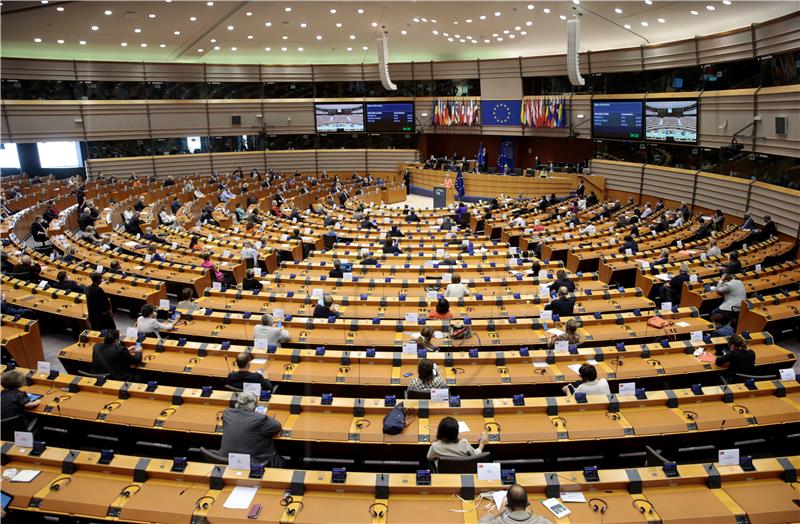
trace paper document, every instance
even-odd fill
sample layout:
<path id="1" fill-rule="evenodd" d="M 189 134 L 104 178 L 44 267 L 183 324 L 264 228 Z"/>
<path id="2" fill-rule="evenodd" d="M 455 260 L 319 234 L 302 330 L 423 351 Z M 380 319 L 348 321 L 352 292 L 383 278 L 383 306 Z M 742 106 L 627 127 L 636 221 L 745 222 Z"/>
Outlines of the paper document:
<path id="1" fill-rule="evenodd" d="M 502 510 L 503 506 L 504 506 L 506 497 L 507 491 L 496 491 L 492 493 L 492 497 L 494 501 L 496 507 L 498 511 Z"/>
<path id="2" fill-rule="evenodd" d="M 574 502 L 578 503 L 585 502 L 586 499 L 583 493 L 579 491 L 575 492 L 561 492 L 560 495 L 561 500 L 566 503 L 570 503 Z"/>
<path id="3" fill-rule="evenodd" d="M 18 472 L 15 476 L 11 478 L 11 482 L 20 482 L 25 483 L 30 482 L 38 476 L 42 472 L 39 470 L 34 470 L 26 469 Z"/>
<path id="4" fill-rule="evenodd" d="M 562 330 L 555 328 L 551 328 L 546 331 L 549 333 L 559 336 L 564 334 L 565 332 Z"/>
<path id="5" fill-rule="evenodd" d="M 467 423 L 462 421 L 458 421 L 458 425 L 459 431 L 460 433 L 465 432 L 469 432 L 471 431 Z"/>
<path id="6" fill-rule="evenodd" d="M 224 503 L 224 507 L 230 509 L 248 509 L 258 490 L 257 486 L 250 487 L 244 486 L 238 486 L 233 489 L 231 493 Z"/>

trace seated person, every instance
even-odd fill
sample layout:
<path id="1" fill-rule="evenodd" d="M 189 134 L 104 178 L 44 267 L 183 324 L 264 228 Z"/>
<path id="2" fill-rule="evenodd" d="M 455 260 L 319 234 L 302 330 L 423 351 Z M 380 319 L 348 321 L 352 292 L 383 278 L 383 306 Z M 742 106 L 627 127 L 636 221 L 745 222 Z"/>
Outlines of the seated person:
<path id="1" fill-rule="evenodd" d="M 168 226 L 174 225 L 176 221 L 176 217 L 172 213 L 168 212 L 166 208 L 162 206 L 158 216 L 160 220 L 163 225 Z M 178 209 L 180 205 L 178 202 Z"/>
<path id="2" fill-rule="evenodd" d="M 482 453 L 484 448 L 488 441 L 487 433 L 482 433 L 479 439 L 477 448 L 473 448 L 466 439 L 459 439 L 459 425 L 457 419 L 448 415 L 441 420 L 437 429 L 436 440 L 431 445 L 427 454 L 427 458 L 431 463 L 435 463 L 441 458 L 453 458 L 466 457 Z"/>
<path id="3" fill-rule="evenodd" d="M 391 230 L 387 233 L 387 237 L 404 237 L 406 236 L 402 233 L 397 225 L 391 225 Z"/>
<path id="4" fill-rule="evenodd" d="M 720 248 L 718 247 L 716 238 L 710 238 L 706 254 L 707 257 L 716 257 L 721 256 L 722 252 Z"/>
<path id="5" fill-rule="evenodd" d="M 166 260 L 163 255 L 159 254 L 155 245 L 150 244 L 147 248 L 148 254 L 151 262 L 163 262 Z"/>
<path id="6" fill-rule="evenodd" d="M 435 389 L 442 389 L 448 387 L 446 381 L 442 376 L 435 372 L 435 364 L 427 358 L 419 359 L 417 377 L 412 378 L 409 382 L 407 389 L 408 391 L 425 392 Z"/>
<path id="7" fill-rule="evenodd" d="M 146 304 L 142 307 L 140 315 L 135 322 L 135 326 L 139 334 L 156 334 L 160 339 L 160 331 L 164 330 L 167 331 L 174 329 L 175 324 L 180 317 L 180 313 L 176 313 L 175 319 L 169 322 L 163 323 L 156 318 L 156 308 L 150 304 Z"/>
<path id="8" fill-rule="evenodd" d="M 727 263 L 723 267 L 725 273 L 732 275 L 742 272 L 742 265 L 739 259 L 738 253 L 734 251 L 728 254 L 728 259 Z"/>
<path id="9" fill-rule="evenodd" d="M 460 275 L 453 273 L 451 279 L 451 283 L 447 285 L 444 295 L 447 298 L 453 298 L 457 299 L 462 298 L 471 294 L 467 286 L 461 283 L 461 279 Z"/>
<path id="10" fill-rule="evenodd" d="M 74 248 L 71 244 L 64 247 L 63 253 L 60 260 L 67 263 L 71 263 L 78 260 L 74 253 Z"/>
<path id="11" fill-rule="evenodd" d="M 443 255 L 442 259 L 437 263 L 441 266 L 442 265 L 456 265 L 456 261 L 453 260 L 449 252 L 444 252 Z"/>
<path id="12" fill-rule="evenodd" d="M 57 277 L 57 281 L 53 286 L 54 288 L 70 292 L 83 293 L 85 288 L 73 280 L 67 278 L 67 272 L 62 270 L 58 272 Z"/>
<path id="13" fill-rule="evenodd" d="M 263 376 L 263 371 L 259 369 L 255 372 L 250 372 L 250 365 L 253 357 L 250 353 L 242 352 L 237 355 L 235 360 L 237 371 L 230 372 L 226 380 L 226 385 L 230 386 L 237 389 L 243 389 L 243 383 L 253 383 L 261 385 L 262 390 L 272 390 L 272 386 L 269 380 Z"/>
<path id="14" fill-rule="evenodd" d="M 218 453 L 226 458 L 229 453 L 238 453 L 250 455 L 251 463 L 262 463 L 269 467 L 283 467 L 285 462 L 277 452 L 272 438 L 280 433 L 282 424 L 274 418 L 255 411 L 258 400 L 254 394 L 249 392 L 238 394 L 235 408 L 228 408 L 223 412 L 222 421 L 223 431 L 221 448 Z"/>
<path id="15" fill-rule="evenodd" d="M 110 379 L 124 381 L 138 381 L 141 377 L 131 368 L 140 364 L 142 360 L 142 346 L 127 348 L 119 342 L 120 334 L 117 329 L 107 331 L 102 342 L 95 344 L 92 350 L 92 373 L 101 374 L 108 374 Z"/>
<path id="16" fill-rule="evenodd" d="M 315 307 L 313 313 L 313 318 L 320 318 L 327 319 L 332 316 L 338 318 L 339 314 L 335 305 L 333 299 L 331 295 L 325 294 L 322 299 L 322 304 L 318 303 Z"/>
<path id="17" fill-rule="evenodd" d="M 567 341 L 569 345 L 578 345 L 580 342 L 580 335 L 578 332 L 578 322 L 573 319 L 569 319 L 564 325 L 564 333 L 562 334 L 554 335 L 549 342 L 549 347 L 554 348 L 556 342 L 563 341 Z"/>
<path id="18" fill-rule="evenodd" d="M 738 373 L 743 374 L 752 374 L 755 364 L 756 356 L 755 352 L 747 347 L 747 342 L 740 334 L 734 334 L 729 337 L 728 342 L 728 350 L 722 355 L 716 358 L 715 365 L 722 367 L 727 366 L 727 370 L 726 375 L 732 377 Z"/>
<path id="19" fill-rule="evenodd" d="M 735 332 L 729 321 L 721 312 L 718 312 L 713 314 L 711 318 L 715 329 L 708 335 L 711 337 L 731 337 Z"/>
<path id="20" fill-rule="evenodd" d="M 329 273 L 329 278 L 334 278 L 339 279 L 343 278 L 344 273 L 341 268 L 341 260 L 336 258 L 333 262 L 333 267 Z"/>
<path id="21" fill-rule="evenodd" d="M 631 253 L 634 254 L 638 252 L 638 245 L 634 239 L 631 235 L 624 236 L 624 242 L 620 247 L 618 251 L 622 254 L 627 254 L 627 250 L 630 250 Z"/>
<path id="22" fill-rule="evenodd" d="M 363 247 L 360 251 L 360 258 L 359 262 L 363 265 L 378 265 L 377 259 L 376 259 L 370 255 L 369 249 Z"/>
<path id="23" fill-rule="evenodd" d="M 181 292 L 181 300 L 177 303 L 176 307 L 177 309 L 186 310 L 190 314 L 202 308 L 200 305 L 193 301 L 193 289 L 190 287 L 185 287 Z"/>
<path id="24" fill-rule="evenodd" d="M 495 516 L 488 514 L 479 520 L 477 524 L 551 524 L 548 519 L 532 512 L 528 511 L 528 496 L 524 488 L 518 484 L 514 484 L 508 488 L 506 495 L 506 509 L 502 514 Z"/>
<path id="25" fill-rule="evenodd" d="M 14 267 L 12 276 L 28 282 L 38 282 L 40 278 L 41 267 L 38 263 L 34 262 L 29 255 L 22 255 L 20 259 L 20 263 Z"/>
<path id="26" fill-rule="evenodd" d="M 740 310 L 742 301 L 746 299 L 746 290 L 743 283 L 730 273 L 726 273 L 721 278 L 718 284 L 713 288 L 723 299 L 722 305 L 712 311 L 712 315 L 715 313 L 720 313 L 730 319 L 736 319 Z"/>
<path id="27" fill-rule="evenodd" d="M 417 222 L 421 222 L 421 220 L 414 210 L 412 209 L 407 213 L 406 218 L 406 222 L 412 223 Z"/>
<path id="28" fill-rule="evenodd" d="M 15 306 L 7 302 L 7 297 L 5 291 L 0 292 L 0 311 L 3 315 L 18 316 L 21 318 L 26 318 L 34 320 L 38 318 L 37 312 L 29 309 Z"/>
<path id="29" fill-rule="evenodd" d="M 384 254 L 388 254 L 395 255 L 402 254 L 402 250 L 399 248 L 398 241 L 391 237 L 387 237 L 384 242 L 382 248 Z"/>
<path id="30" fill-rule="evenodd" d="M 662 286 L 662 301 L 669 301 L 676 305 L 680 303 L 682 292 L 684 282 L 690 281 L 690 277 L 688 271 L 688 267 L 687 263 L 683 262 L 680 265 L 679 274 L 674 277 Z"/>
<path id="31" fill-rule="evenodd" d="M 284 342 L 290 340 L 290 335 L 288 331 L 280 326 L 274 326 L 274 320 L 272 314 L 264 314 L 261 318 L 261 324 L 254 327 L 254 339 L 266 339 L 268 347 L 270 344 L 279 347 Z"/>
<path id="32" fill-rule="evenodd" d="M 572 316 L 574 313 L 574 308 L 576 301 L 575 297 L 570 295 L 567 288 L 564 286 L 558 287 L 557 297 L 551 301 L 548 305 L 545 306 L 545 310 L 549 310 L 560 316 Z"/>
<path id="33" fill-rule="evenodd" d="M 569 293 L 573 293 L 576 289 L 575 285 L 572 280 L 567 277 L 566 271 L 562 269 L 557 271 L 556 275 L 556 279 L 551 286 L 557 289 L 561 287 L 566 287 Z"/>
<path id="34" fill-rule="evenodd" d="M 453 318 L 453 314 L 450 310 L 450 303 L 446 298 L 442 298 L 438 300 L 438 301 L 433 311 L 429 313 L 428 318 L 431 319 L 448 319 Z"/>
<path id="35" fill-rule="evenodd" d="M 102 238 L 98 235 L 94 226 L 89 226 L 83 231 L 79 230 L 75 235 L 77 239 L 83 240 L 93 244 L 98 244 L 102 242 Z"/>
<path id="36" fill-rule="evenodd" d="M 579 392 L 589 395 L 595 394 L 600 395 L 611 395 L 609 385 L 606 379 L 597 379 L 597 369 L 592 365 L 588 363 L 584 363 L 579 368 L 578 373 L 581 378 L 581 382 L 576 388 L 570 383 L 562 389 L 569 396 Z"/>
<path id="37" fill-rule="evenodd" d="M 29 396 L 25 392 L 20 389 L 25 383 L 25 374 L 15 369 L 3 372 L 0 378 L 0 384 L 2 387 L 2 392 L 0 392 L 0 410 L 4 419 L 17 416 L 22 416 L 25 410 L 34 408 L 39 405 L 39 400 L 31 401 Z"/>
<path id="38" fill-rule="evenodd" d="M 255 272 L 251 269 L 247 269 L 242 283 L 242 290 L 252 290 L 256 289 L 260 290 L 264 287 L 259 280 L 255 276 Z"/>
<path id="39" fill-rule="evenodd" d="M 659 258 L 650 265 L 664 265 L 669 263 L 670 262 L 669 257 L 669 250 L 667 249 L 662 249 L 660 252 Z"/>
<path id="40" fill-rule="evenodd" d="M 434 329 L 430 326 L 424 326 L 419 333 L 413 334 L 411 336 L 413 341 L 417 343 L 418 349 L 424 349 L 430 351 L 436 351 L 438 348 L 434 345 L 432 341 L 434 334 Z"/>
<path id="41" fill-rule="evenodd" d="M 157 235 L 151 227 L 146 227 L 144 235 L 141 237 L 145 240 L 152 242 L 163 244 L 168 243 L 164 239 Z"/>

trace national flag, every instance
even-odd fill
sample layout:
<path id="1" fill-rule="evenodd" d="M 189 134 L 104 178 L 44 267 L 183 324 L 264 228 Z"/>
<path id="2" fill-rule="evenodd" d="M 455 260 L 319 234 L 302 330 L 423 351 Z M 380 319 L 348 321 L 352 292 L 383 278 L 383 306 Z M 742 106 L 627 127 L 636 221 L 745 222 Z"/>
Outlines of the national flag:
<path id="1" fill-rule="evenodd" d="M 520 118 L 521 112 L 521 100 L 481 100 L 481 114 L 482 125 L 487 126 L 520 126 L 521 122 Z"/>
<path id="2" fill-rule="evenodd" d="M 462 200 L 465 195 L 465 191 L 464 180 L 461 168 L 458 166 L 456 179 L 455 186 L 457 193 L 458 200 Z"/>

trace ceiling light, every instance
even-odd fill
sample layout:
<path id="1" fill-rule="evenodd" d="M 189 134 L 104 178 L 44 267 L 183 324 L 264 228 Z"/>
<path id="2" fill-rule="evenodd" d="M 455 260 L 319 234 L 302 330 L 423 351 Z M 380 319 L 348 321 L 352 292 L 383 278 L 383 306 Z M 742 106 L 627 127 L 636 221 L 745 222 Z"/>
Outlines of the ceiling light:
<path id="1" fill-rule="evenodd" d="M 647 27 L 649 26 L 648 22 L 644 21 L 640 22 L 640 23 L 643 27 Z"/>
<path id="2" fill-rule="evenodd" d="M 449 42 L 453 42 L 455 40 L 451 37 L 449 38 L 448 39 Z"/>
<path id="3" fill-rule="evenodd" d="M 158 46 L 161 48 L 165 48 L 166 46 L 166 44 L 162 43 Z"/>
<path id="4" fill-rule="evenodd" d="M 291 12 L 292 10 L 292 8 L 290 7 L 285 7 L 285 12 Z"/>
<path id="5" fill-rule="evenodd" d="M 533 25 L 533 22 L 531 21 L 526 21 L 526 26 L 530 26 L 529 27 Z"/>
<path id="6" fill-rule="evenodd" d="M 137 33 L 141 33 L 142 31 L 142 29 L 140 28 L 134 28 L 134 32 Z"/>
<path id="7" fill-rule="evenodd" d="M 461 43 L 465 43 L 466 41 L 465 39 L 461 39 L 459 40 Z"/>
<path id="8" fill-rule="evenodd" d="M 429 21 L 425 18 L 423 17 L 421 18 L 422 22 L 428 23 L 427 22 Z"/>
<path id="9" fill-rule="evenodd" d="M 343 24 L 340 22 L 338 22 L 335 24 L 337 28 L 341 28 Z"/>
<path id="10" fill-rule="evenodd" d="M 351 51 L 354 49 L 351 47 L 347 47 L 346 50 L 350 52 Z"/>
<path id="11" fill-rule="evenodd" d="M 710 11 L 714 11 L 715 9 L 716 8 L 712 5 L 706 5 L 706 9 Z"/>
<path id="12" fill-rule="evenodd" d="M 457 21 L 453 21 L 454 26 L 455 25 L 457 25 L 460 23 Z"/>
<path id="13" fill-rule="evenodd" d="M 197 21 L 197 17 L 193 16 L 188 19 L 192 22 L 193 22 Z"/>
<path id="14" fill-rule="evenodd" d="M 234 26 L 233 25 L 229 25 L 228 27 L 227 25 L 227 30 L 232 31 L 234 30 Z"/>
<path id="15" fill-rule="evenodd" d="M 218 46 L 214 46 L 214 50 L 218 51 L 220 50 L 220 46 L 216 45 Z"/>
<path id="16" fill-rule="evenodd" d="M 351 40 L 355 40 L 356 38 L 356 36 L 351 34 L 350 36 L 349 34 L 349 39 Z M 402 31 L 402 34 L 406 34 L 406 32 L 404 31 Z"/>
<path id="17" fill-rule="evenodd" d="M 152 13 L 151 13 L 147 16 L 151 19 L 152 19 L 156 18 L 156 14 Z"/>
<path id="18" fill-rule="evenodd" d="M 504 30 L 503 33 L 507 35 L 511 32 L 508 30 Z"/>
<path id="19" fill-rule="evenodd" d="M 299 47 L 297 48 L 298 52 L 303 52 L 304 50 L 304 48 L 303 47 Z"/>
<path id="20" fill-rule="evenodd" d="M 378 23 L 376 22 L 372 22 L 371 25 L 373 27 L 377 27 L 378 25 Z"/>
<path id="21" fill-rule="evenodd" d="M 472 19 L 466 19 L 465 22 L 468 23 L 472 23 Z"/>
<path id="22" fill-rule="evenodd" d="M 287 51 L 287 47 L 282 47 L 281 50 L 282 52 L 286 52 Z"/>
<path id="23" fill-rule="evenodd" d="M 614 11 L 616 14 L 622 14 L 623 12 L 624 11 L 620 8 L 615 8 Z"/>
<path id="24" fill-rule="evenodd" d="M 435 35 L 439 35 L 439 32 L 437 30 L 433 30 L 432 33 Z"/>
<path id="25" fill-rule="evenodd" d="M 213 38 L 211 39 L 210 40 L 211 43 L 215 43 L 218 41 L 214 38 Z"/>
<path id="26" fill-rule="evenodd" d="M 527 33 L 526 31 L 522 31 L 521 30 L 520 35 L 524 36 L 528 34 Z"/>
<path id="27" fill-rule="evenodd" d="M 496 40 L 499 42 L 502 42 L 503 40 L 503 38 L 502 37 L 498 37 Z"/>
<path id="28" fill-rule="evenodd" d="M 60 44 L 64 44 L 66 42 L 62 39 L 60 39 L 56 41 L 58 42 L 56 43 Z M 126 43 L 125 45 L 127 45 Z"/>
<path id="29" fill-rule="evenodd" d="M 513 39 L 516 37 L 514 36 L 516 35 L 512 34 L 508 36 L 509 39 Z"/>
<path id="30" fill-rule="evenodd" d="M 454 38 L 459 39 L 461 38 L 461 35 L 457 34 L 456 35 L 455 33 Z"/>
<path id="31" fill-rule="evenodd" d="M 203 53 L 204 51 L 204 49 L 200 48 L 198 48 L 197 51 L 199 53 Z"/>
<path id="32" fill-rule="evenodd" d="M 207 6 L 212 7 L 214 4 L 214 2 L 210 1 L 206 3 Z"/>
<path id="33" fill-rule="evenodd" d="M 502 13 L 500 11 L 496 11 L 495 13 L 494 11 L 494 16 L 498 17 L 501 16 Z"/>
<path id="34" fill-rule="evenodd" d="M 532 4 L 528 4 L 527 7 L 528 10 L 532 10 L 534 9 L 534 5 Z"/>
<path id="35" fill-rule="evenodd" d="M 323 36 L 322 38 L 322 35 L 316 35 L 316 40 L 322 40 Z"/>
<path id="36" fill-rule="evenodd" d="M 284 40 L 288 40 L 288 36 L 286 35 L 282 35 L 282 39 Z"/>
<path id="37" fill-rule="evenodd" d="M 653 1 L 651 0 L 644 0 L 644 3 L 647 5 L 652 5 L 653 3 Z"/>
<path id="38" fill-rule="evenodd" d="M 249 35 L 248 34 L 247 39 L 250 40 L 254 39 L 254 36 L 253 35 Z"/>
<path id="39" fill-rule="evenodd" d="M 478 18 L 480 18 L 480 20 L 486 20 L 487 16 L 486 18 L 486 15 L 482 15 Z"/>
<path id="40" fill-rule="evenodd" d="M 496 37 L 495 38 L 499 36 L 499 34 L 498 33 L 494 33 L 493 32 L 492 37 Z"/>
<path id="41" fill-rule="evenodd" d="M 362 50 L 366 51 L 368 50 L 368 46 L 362 46 Z"/>
<path id="42" fill-rule="evenodd" d="M 543 10 L 545 14 L 548 14 L 552 11 L 548 8 L 544 8 L 544 10 Z"/>
<path id="43" fill-rule="evenodd" d="M 699 15 L 698 11 L 694 10 L 691 10 L 690 13 L 695 16 Z"/>
<path id="44" fill-rule="evenodd" d="M 443 33 L 442 33 L 444 37 L 448 37 L 450 36 L 449 33 L 445 32 Z"/>
<path id="45" fill-rule="evenodd" d="M 271 50 L 271 48 L 269 47 L 265 47 L 265 51 L 268 52 L 272 51 Z"/>
<path id="46" fill-rule="evenodd" d="M 402 30 L 401 33 L 403 35 L 407 35 L 407 31 L 406 30 Z M 355 36 L 351 35 L 351 39 L 354 39 L 354 37 Z"/>
<path id="47" fill-rule="evenodd" d="M 515 26 L 514 29 L 515 31 L 519 31 L 521 30 L 521 26 Z"/>
<path id="48" fill-rule="evenodd" d="M 335 9 L 330 9 L 330 14 L 336 14 L 337 12 L 337 10 Z"/>
<path id="49" fill-rule="evenodd" d="M 248 17 L 253 15 L 253 13 L 249 11 L 245 13 Z"/>
<path id="50" fill-rule="evenodd" d="M 49 2 L 49 0 L 41 0 L 41 4 L 48 4 Z"/>
<path id="51" fill-rule="evenodd" d="M 572 0 L 573 4 L 578 5 L 580 4 L 580 0 Z"/>
<path id="52" fill-rule="evenodd" d="M 267 27 L 271 27 L 272 23 L 270 22 L 265 22 L 265 26 Z"/>
<path id="53" fill-rule="evenodd" d="M 99 31 L 99 26 L 94 25 L 96 26 L 91 26 L 91 30 L 94 31 Z"/>
<path id="54" fill-rule="evenodd" d="M 437 20 L 435 19 L 431 19 L 432 24 L 433 23 L 437 23 Z"/>
<path id="55" fill-rule="evenodd" d="M 127 47 L 129 45 L 125 42 L 122 42 L 120 45 L 123 47 Z"/>
<path id="56" fill-rule="evenodd" d="M 420 21 L 419 18 L 415 17 L 412 20 L 416 23 L 418 23 Z"/>
<path id="57" fill-rule="evenodd" d="M 359 14 L 364 14 L 364 9 L 358 9 L 357 12 Z"/>
<path id="58" fill-rule="evenodd" d="M 488 43 L 487 44 L 491 42 L 489 39 L 484 39 L 484 43 Z"/>
<path id="59" fill-rule="evenodd" d="M 731 0 L 722 0 L 722 3 L 727 6 L 732 4 Z"/>
<path id="60" fill-rule="evenodd" d="M 142 43 L 141 42 L 140 47 L 145 48 L 149 45 L 146 43 Z"/>
<path id="61" fill-rule="evenodd" d="M 667 21 L 663 18 L 658 18 L 657 21 L 662 24 L 666 22 Z"/>
<path id="62" fill-rule="evenodd" d="M 42 38 L 38 37 L 36 37 L 35 39 L 34 37 L 34 42 L 39 43 L 43 42 L 42 41 Z"/>
<path id="63" fill-rule="evenodd" d="M 628 30 L 632 29 L 630 28 L 632 27 L 628 24 L 624 24 L 624 26 L 623 27 Z"/>
<path id="64" fill-rule="evenodd" d="M 58 8 L 57 6 L 57 11 L 62 12 L 64 11 L 64 7 L 59 6 Z"/>
<path id="65" fill-rule="evenodd" d="M 560 15 L 559 19 L 560 18 L 562 20 L 566 20 L 566 16 L 564 15 Z"/>
<path id="66" fill-rule="evenodd" d="M 235 47 L 231 47 L 231 51 L 235 51 L 234 52 L 238 50 L 238 48 L 234 46 Z"/>
<path id="67" fill-rule="evenodd" d="M 78 42 L 80 43 L 78 44 L 82 45 L 86 45 L 88 43 L 84 40 L 82 40 Z"/>
<path id="68" fill-rule="evenodd" d="M 175 31 L 172 33 L 176 36 L 178 36 L 182 33 L 179 31 Z"/>
<path id="69" fill-rule="evenodd" d="M 307 28 L 307 23 L 303 22 L 300 25 L 301 28 Z"/>

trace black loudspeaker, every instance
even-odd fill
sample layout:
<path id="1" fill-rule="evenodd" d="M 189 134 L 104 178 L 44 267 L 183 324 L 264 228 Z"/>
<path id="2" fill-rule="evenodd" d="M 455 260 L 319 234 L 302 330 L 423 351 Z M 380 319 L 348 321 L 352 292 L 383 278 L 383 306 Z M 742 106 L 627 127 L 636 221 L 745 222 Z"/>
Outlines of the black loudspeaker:
<path id="1" fill-rule="evenodd" d="M 232 126 L 233 125 L 241 125 L 241 116 L 237 115 L 235 115 L 231 117 Z"/>
<path id="2" fill-rule="evenodd" d="M 784 116 L 775 117 L 775 131 L 777 135 L 787 135 L 787 118 Z"/>

